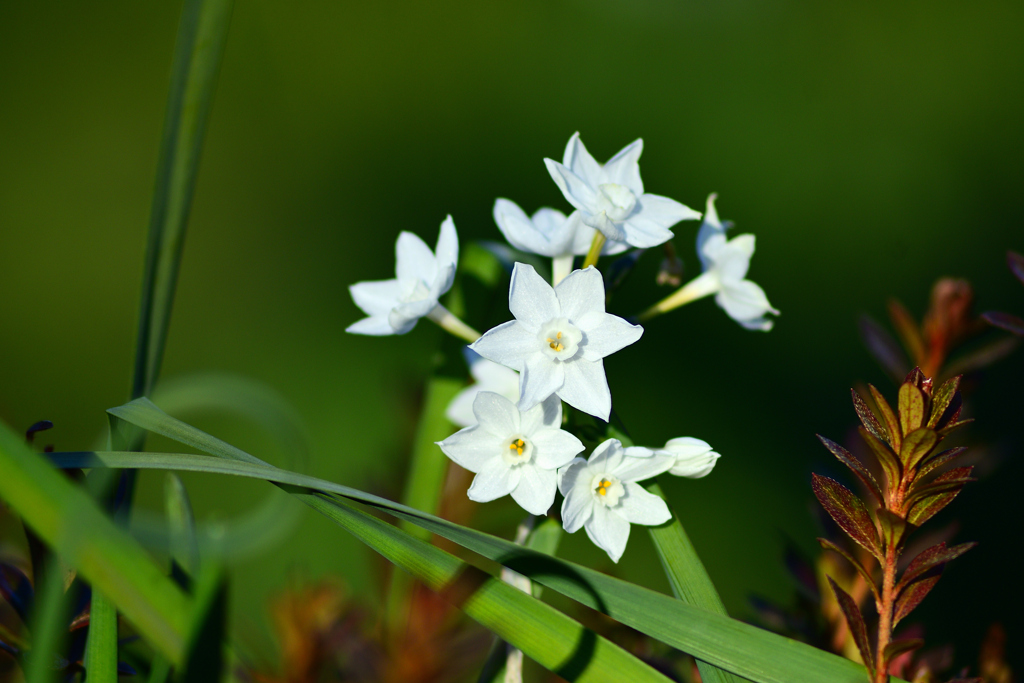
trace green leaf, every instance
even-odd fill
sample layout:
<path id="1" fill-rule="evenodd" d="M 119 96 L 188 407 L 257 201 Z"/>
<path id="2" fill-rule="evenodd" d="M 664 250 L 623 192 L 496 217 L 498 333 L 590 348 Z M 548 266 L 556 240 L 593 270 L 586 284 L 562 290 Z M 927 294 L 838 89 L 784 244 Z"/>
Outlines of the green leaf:
<path id="1" fill-rule="evenodd" d="M 855 558 L 835 543 L 828 539 L 818 537 L 818 541 L 822 548 L 834 551 L 848 561 L 861 576 L 874 595 L 876 601 L 880 602 L 881 598 L 875 580 L 867 569 Z"/>
<path id="2" fill-rule="evenodd" d="M 863 427 L 858 427 L 858 431 L 864 441 L 870 448 L 879 462 L 885 475 L 887 488 L 891 491 L 901 482 L 902 473 L 901 464 L 894 452 L 880 440 Z"/>
<path id="3" fill-rule="evenodd" d="M 850 491 L 834 480 L 812 473 L 812 488 L 815 495 L 825 510 L 847 535 L 878 558 L 882 559 L 882 553 L 876 528 L 863 502 Z"/>
<path id="4" fill-rule="evenodd" d="M 934 429 L 938 427 L 940 421 L 952 402 L 960 386 L 962 375 L 958 375 L 943 383 L 933 394 L 931 409 L 931 413 L 927 425 L 928 428 Z"/>
<path id="5" fill-rule="evenodd" d="M 885 427 L 880 424 L 871 410 L 859 394 L 855 389 L 851 389 L 851 393 L 854 406 L 860 420 L 865 428 L 867 429 L 879 439 L 887 444 L 891 444 L 891 439 Z"/>
<path id="6" fill-rule="evenodd" d="M 920 501 L 936 494 L 954 490 L 958 491 L 966 484 L 976 480 L 968 475 L 974 470 L 972 466 L 954 468 L 938 476 L 930 482 L 918 484 L 912 487 L 906 499 L 905 506 L 911 510 Z"/>
<path id="7" fill-rule="evenodd" d="M 880 505 L 884 505 L 885 499 L 881 489 L 874 476 L 861 462 L 840 445 L 820 435 L 816 435 L 824 446 L 854 473 Z"/>
<path id="8" fill-rule="evenodd" d="M 848 594 L 839 587 L 831 577 L 826 577 L 839 605 L 855 643 L 867 668 L 869 676 L 873 674 L 875 668 L 874 659 L 866 626 L 859 606 Z"/>
<path id="9" fill-rule="evenodd" d="M 925 416 L 925 398 L 923 392 L 912 383 L 906 382 L 900 386 L 898 398 L 899 416 L 903 437 L 922 426 Z"/>
<path id="10" fill-rule="evenodd" d="M 869 390 L 881 415 L 886 425 L 887 432 L 890 436 L 889 444 L 895 451 L 899 451 L 901 447 L 902 433 L 897 417 L 884 397 L 878 389 L 869 383 Z"/>
<path id="11" fill-rule="evenodd" d="M 106 598 L 101 591 L 94 589 L 91 596 L 90 614 L 84 664 L 89 683 L 118 683 L 118 634 L 117 613 L 113 603 Z"/>
<path id="12" fill-rule="evenodd" d="M 70 620 L 71 601 L 64 591 L 64 574 L 56 557 L 51 557 L 46 570 L 41 577 L 36 577 L 37 585 L 35 598 L 29 624 L 32 631 L 32 647 L 27 654 L 25 668 L 25 683 L 51 683 L 57 680 L 56 662 L 60 661 L 67 639 Z"/>
<path id="13" fill-rule="evenodd" d="M 199 551 L 196 539 L 196 528 L 194 516 L 189 497 L 182 481 L 176 474 L 168 472 L 165 481 L 165 504 L 170 532 L 170 554 L 173 561 L 192 579 L 197 578 L 199 571 Z"/>
<path id="14" fill-rule="evenodd" d="M 911 432 L 905 436 L 899 455 L 904 467 L 908 470 L 914 469 L 920 461 L 928 455 L 937 444 L 939 440 L 938 434 L 933 430 L 926 428 L 921 428 Z"/>
<path id="15" fill-rule="evenodd" d="M 966 447 L 957 447 L 939 453 L 925 459 L 922 463 L 916 477 L 923 478 L 937 469 L 953 461 L 966 451 Z"/>
<path id="16" fill-rule="evenodd" d="M 191 605 L 187 596 L 167 578 L 137 543 L 104 514 L 88 494 L 50 466 L 43 457 L 29 450 L 19 435 L 4 425 L 0 427 L 0 495 L 45 542 L 96 589 L 105 594 L 153 646 L 174 661 L 181 660 Z"/>
<path id="17" fill-rule="evenodd" d="M 141 302 L 132 395 L 136 398 L 151 393 L 161 366 L 184 241 L 185 230 L 197 176 L 199 159 L 211 107 L 214 89 L 223 53 L 233 0 L 187 0 L 179 23 L 169 97 L 165 117 L 150 219 Z"/>
<path id="18" fill-rule="evenodd" d="M 905 537 L 907 526 L 906 521 L 895 513 L 885 508 L 880 508 L 876 510 L 876 514 L 882 533 L 883 540 L 886 548 L 900 548 Z"/>

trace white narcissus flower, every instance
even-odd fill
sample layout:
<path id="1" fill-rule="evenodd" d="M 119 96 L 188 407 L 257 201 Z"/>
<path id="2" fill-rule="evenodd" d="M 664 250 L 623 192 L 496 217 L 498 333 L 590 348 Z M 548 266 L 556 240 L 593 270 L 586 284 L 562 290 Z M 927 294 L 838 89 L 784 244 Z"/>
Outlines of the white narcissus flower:
<path id="1" fill-rule="evenodd" d="M 669 474 L 695 479 L 705 477 L 711 472 L 720 456 L 709 444 L 702 440 L 690 437 L 680 437 L 669 440 L 659 452 L 670 454 L 674 459 L 674 465 L 668 470 Z"/>
<path id="2" fill-rule="evenodd" d="M 557 488 L 557 469 L 571 462 L 574 456 L 584 450 L 583 444 L 574 435 L 560 429 L 562 417 L 561 403 L 554 396 L 522 413 L 512 401 L 490 392 L 481 392 L 476 397 L 473 408 L 478 424 L 466 428 L 438 443 L 444 453 L 456 463 L 477 475 L 468 491 L 468 498 L 480 502 L 488 502 L 509 494 L 522 508 L 535 515 L 544 515 L 553 504 Z"/>
<path id="3" fill-rule="evenodd" d="M 662 452 L 644 448 L 624 448 L 617 439 L 609 439 L 598 446 L 588 460 L 577 458 L 559 472 L 559 489 L 564 497 L 561 514 L 565 531 L 573 533 L 583 527 L 592 541 L 608 553 L 614 562 L 618 562 L 627 544 L 631 523 L 657 525 L 670 520 L 671 514 L 662 498 L 648 492 L 636 482 L 651 478 L 669 470 L 675 459 Z"/>
<path id="4" fill-rule="evenodd" d="M 605 290 L 601 274 L 593 267 L 573 272 L 553 289 L 531 266 L 516 262 L 511 278 L 509 300 L 510 311 L 516 319 L 489 330 L 469 347 L 482 356 L 520 372 L 520 410 L 527 410 L 554 394 L 573 407 L 607 421 L 611 411 L 611 399 L 603 364 L 603 358 L 638 340 L 644 329 L 605 312 Z"/>
<path id="5" fill-rule="evenodd" d="M 569 141 L 561 164 L 551 159 L 544 159 L 550 174 L 570 204 L 580 211 L 583 223 L 601 232 L 609 240 L 643 248 L 655 247 L 671 239 L 674 235 L 669 229 L 681 220 L 700 219 L 699 213 L 667 197 L 645 193 L 639 171 L 638 160 L 642 151 L 642 140 L 637 140 L 622 150 L 602 166 L 591 156 L 575 133 Z"/>
<path id="6" fill-rule="evenodd" d="M 518 401 L 519 393 L 519 375 L 514 370 L 484 358 L 467 348 L 467 358 L 470 373 L 476 383 L 459 392 L 449 404 L 446 410 L 446 416 L 452 423 L 462 427 L 467 427 L 477 423 L 473 408 L 473 403 L 480 392 L 490 392 L 495 393 L 511 401 Z"/>
<path id="7" fill-rule="evenodd" d="M 458 257 L 458 238 L 452 218 L 448 216 L 441 225 L 436 252 L 432 252 L 419 236 L 403 230 L 396 243 L 396 278 L 389 280 L 360 282 L 350 286 L 350 292 L 356 304 L 369 316 L 347 327 L 346 332 L 369 335 L 405 334 L 413 329 L 419 319 L 439 309 L 438 298 L 449 290 L 453 283 Z"/>
<path id="8" fill-rule="evenodd" d="M 714 204 L 717 195 L 711 194 L 708 199 L 704 221 L 697 237 L 697 250 L 703 266 L 703 273 L 638 317 L 642 321 L 703 297 L 714 294 L 718 305 L 731 317 L 747 329 L 769 331 L 773 326 L 773 321 L 767 317 L 768 312 L 779 316 L 779 311 L 771 306 L 762 288 L 752 281 L 745 279 L 755 247 L 755 237 L 751 234 L 743 234 L 727 240 L 725 234 L 732 224 L 719 220 Z"/>

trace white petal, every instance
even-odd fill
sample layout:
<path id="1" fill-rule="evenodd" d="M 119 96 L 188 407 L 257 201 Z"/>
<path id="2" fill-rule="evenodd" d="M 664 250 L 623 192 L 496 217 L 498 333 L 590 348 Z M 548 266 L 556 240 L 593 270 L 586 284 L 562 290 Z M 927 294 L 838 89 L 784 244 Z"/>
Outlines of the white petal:
<path id="1" fill-rule="evenodd" d="M 513 498 L 523 509 L 534 515 L 545 515 L 553 504 L 557 488 L 557 476 L 555 470 L 546 470 L 527 464 L 519 467 L 520 473 L 520 479 L 518 485 L 511 492 Z"/>
<path id="2" fill-rule="evenodd" d="M 670 451 L 675 457 L 675 464 L 668 472 L 673 475 L 696 479 L 706 476 L 712 471 L 720 455 L 708 446 L 707 449 L 692 448 L 687 447 L 675 448 Z M 667 444 L 666 448 L 674 442 L 680 442 L 685 439 L 698 443 L 705 443 L 700 440 L 685 437 L 678 439 L 674 439 Z"/>
<path id="3" fill-rule="evenodd" d="M 457 394 L 447 406 L 445 414 L 447 419 L 451 422 L 461 427 L 467 427 L 478 423 L 473 412 L 473 403 L 477 395 L 483 389 L 478 385 L 474 385 L 464 389 Z"/>
<path id="4" fill-rule="evenodd" d="M 777 312 L 770 304 L 763 290 L 755 283 L 749 280 L 744 280 L 737 282 L 723 282 L 721 290 L 716 297 L 716 301 L 726 312 L 729 316 L 738 321 L 750 320 L 764 317 L 767 312 Z"/>
<path id="5" fill-rule="evenodd" d="M 550 159 L 545 159 L 546 166 L 552 178 L 563 194 L 568 202 L 578 209 L 588 210 L 596 205 L 596 197 L 594 188 L 587 184 L 587 182 L 572 172 L 569 168 Z"/>
<path id="6" fill-rule="evenodd" d="M 520 414 L 514 403 L 499 395 L 491 392 L 480 392 L 475 399 L 473 406 L 473 411 L 480 428 L 500 439 L 508 438 L 517 434 L 520 430 Z"/>
<path id="7" fill-rule="evenodd" d="M 396 276 L 399 281 L 419 280 L 426 284 L 430 284 L 434 281 L 437 270 L 436 259 L 428 246 L 419 236 L 403 230 L 400 234 L 396 243 Z"/>
<path id="8" fill-rule="evenodd" d="M 640 216 L 631 216 L 621 226 L 622 237 L 618 238 L 632 246 L 640 248 L 650 248 L 661 245 L 674 237 L 672 231 L 661 226 Z"/>
<path id="9" fill-rule="evenodd" d="M 386 316 L 398 303 L 402 293 L 401 287 L 397 279 L 359 282 L 350 286 L 349 291 L 356 305 L 365 313 L 370 316 Z"/>
<path id="10" fill-rule="evenodd" d="M 516 263 L 511 276 L 509 299 L 509 308 L 514 317 L 529 329 L 536 330 L 549 321 L 562 315 L 558 300 L 552 287 L 528 264 Z"/>
<path id="11" fill-rule="evenodd" d="M 459 248 L 457 234 L 452 217 L 448 215 L 441 225 L 438 239 L 436 247 L 436 262 L 439 270 L 449 266 L 453 268 L 457 267 Z"/>
<path id="12" fill-rule="evenodd" d="M 489 502 L 508 494 L 518 485 L 520 478 L 519 470 L 510 466 L 499 456 L 486 462 L 474 479 L 467 493 L 470 499 L 479 502 Z"/>
<path id="13" fill-rule="evenodd" d="M 767 318 L 759 318 L 755 319 L 738 321 L 744 328 L 755 331 L 770 331 L 774 325 L 774 321 Z"/>
<path id="14" fill-rule="evenodd" d="M 607 240 L 616 241 L 627 241 L 625 228 L 625 224 L 616 223 L 610 220 L 604 211 L 594 214 L 585 212 L 581 214 L 583 223 L 588 226 L 604 234 Z"/>
<path id="15" fill-rule="evenodd" d="M 565 381 L 565 363 L 558 362 L 539 352 L 527 359 L 524 369 L 521 374 L 521 393 L 519 403 L 519 411 L 527 411 L 559 391 Z"/>
<path id="16" fill-rule="evenodd" d="M 698 253 L 701 259 L 703 267 L 705 271 L 713 267 L 722 257 L 724 252 L 727 248 L 727 242 L 725 234 L 706 224 L 704 224 L 698 234 L 697 243 Z"/>
<path id="17" fill-rule="evenodd" d="M 430 298 L 435 302 L 450 289 L 454 282 L 456 270 L 455 266 L 446 266 L 439 269 L 430 289 Z"/>
<path id="18" fill-rule="evenodd" d="M 519 376 L 515 371 L 502 365 L 481 357 L 467 347 L 467 351 L 477 357 L 470 366 L 470 374 L 485 390 L 492 391 L 508 398 L 513 396 L 518 397 Z"/>
<path id="19" fill-rule="evenodd" d="M 562 409 L 561 402 L 557 396 L 552 395 L 534 407 L 521 413 L 520 420 L 520 429 L 522 434 L 532 440 L 538 434 L 544 431 L 560 429 L 562 419 Z"/>
<path id="20" fill-rule="evenodd" d="M 580 255 L 584 255 L 588 253 L 596 230 L 582 222 L 582 214 L 578 211 L 572 214 L 579 217 L 579 225 L 573 234 L 573 240 L 571 248 L 573 254 Z M 604 255 L 612 255 L 621 253 L 631 247 L 628 243 L 619 241 L 606 239 L 604 246 L 601 253 Z M 573 220 L 571 215 L 569 220 Z"/>
<path id="21" fill-rule="evenodd" d="M 592 187 L 596 188 L 599 184 L 607 182 L 607 177 L 601 166 L 592 156 L 585 147 L 581 140 L 578 131 L 570 138 L 563 155 L 563 164 Z"/>
<path id="22" fill-rule="evenodd" d="M 362 319 L 351 325 L 346 328 L 346 332 L 349 333 L 376 336 L 383 336 L 396 334 L 396 332 L 389 322 L 387 316 L 376 316 Z"/>
<path id="23" fill-rule="evenodd" d="M 513 320 L 493 328 L 482 335 L 480 339 L 470 345 L 470 349 L 487 359 L 491 360 L 517 371 L 522 372 L 526 359 L 533 354 L 540 353 L 536 333 L 528 330 L 520 322 Z"/>
<path id="24" fill-rule="evenodd" d="M 583 359 L 590 361 L 597 361 L 639 340 L 643 333 L 643 328 L 639 325 L 634 325 L 617 316 L 606 313 L 595 314 L 591 313 L 586 316 L 577 324 L 585 333 L 585 340 L 581 347 L 583 351 Z"/>
<path id="25" fill-rule="evenodd" d="M 498 198 L 495 203 L 493 213 L 495 221 L 506 240 L 514 247 L 523 251 L 552 257 L 551 246 L 545 236 L 540 233 L 523 210 L 517 205 L 509 200 Z"/>
<path id="26" fill-rule="evenodd" d="M 675 464 L 675 458 L 661 450 L 648 457 L 638 457 L 633 455 L 625 454 L 618 466 L 610 472 L 623 481 L 628 482 L 641 481 L 652 478 L 669 470 Z"/>
<path id="27" fill-rule="evenodd" d="M 558 486 L 564 497 L 561 513 L 564 530 L 569 533 L 574 533 L 588 521 L 592 515 L 594 506 L 593 497 L 589 490 L 589 480 L 592 475 L 585 460 L 578 458 L 559 471 Z"/>
<path id="28" fill-rule="evenodd" d="M 667 197 L 653 194 L 644 194 L 637 197 L 637 206 L 630 218 L 637 216 L 654 223 L 664 228 L 670 228 L 680 221 L 687 220 L 696 220 L 701 218 L 701 213 L 693 210 L 679 202 Z"/>
<path id="29" fill-rule="evenodd" d="M 724 247 L 719 250 L 715 262 L 715 267 L 720 273 L 722 282 L 743 280 L 749 269 L 749 264 L 755 248 L 755 237 L 751 234 L 743 234 L 729 240 Z"/>
<path id="30" fill-rule="evenodd" d="M 588 460 L 588 466 L 593 470 L 603 472 L 614 472 L 620 465 L 625 455 L 620 441 L 613 438 L 606 440 L 597 446 L 591 454 Z"/>
<path id="31" fill-rule="evenodd" d="M 638 161 L 643 149 L 643 139 L 638 139 L 619 152 L 604 165 L 604 170 L 609 182 L 626 186 L 638 197 L 643 194 L 643 186 L 640 176 Z"/>
<path id="32" fill-rule="evenodd" d="M 477 425 L 473 425 L 451 435 L 437 444 L 445 454 L 460 466 L 472 472 L 480 472 L 487 462 L 495 458 L 501 459 L 500 452 L 501 443 L 497 437 L 483 430 Z"/>
<path id="33" fill-rule="evenodd" d="M 671 519 L 671 514 L 663 499 L 647 491 L 640 485 L 636 483 L 624 483 L 625 495 L 620 498 L 619 505 L 616 511 L 623 515 L 630 523 L 649 525 L 656 525 L 661 524 Z"/>
<path id="34" fill-rule="evenodd" d="M 583 443 L 576 437 L 567 431 L 556 429 L 542 431 L 532 434 L 531 441 L 535 449 L 535 461 L 537 466 L 543 469 L 554 471 L 569 464 L 577 455 L 585 450 Z"/>
<path id="35" fill-rule="evenodd" d="M 612 560 L 617 563 L 624 551 L 627 544 L 630 528 L 629 522 L 602 505 L 594 505 L 594 511 L 592 516 L 585 526 L 586 531 L 591 540 L 599 547 L 606 551 Z"/>
<path id="36" fill-rule="evenodd" d="M 705 441 L 691 437 L 678 437 L 669 440 L 666 444 L 664 449 L 670 452 L 677 458 L 689 459 L 701 456 L 713 450 L 711 446 Z"/>
<path id="37" fill-rule="evenodd" d="M 710 193 L 707 199 L 705 212 L 702 221 L 713 229 L 724 232 L 724 227 L 718 216 L 715 204 L 717 197 L 717 193 Z"/>
<path id="38" fill-rule="evenodd" d="M 589 312 L 605 312 L 605 289 L 603 279 L 600 272 L 592 265 L 583 270 L 575 270 L 553 289 L 560 307 L 561 314 L 574 323 Z"/>
<path id="39" fill-rule="evenodd" d="M 610 416 L 611 404 L 611 397 L 602 361 L 591 361 L 581 358 L 564 363 L 564 382 L 557 393 L 562 400 L 574 407 L 607 422 Z"/>
<path id="40" fill-rule="evenodd" d="M 426 299 L 422 300 L 401 304 L 392 309 L 388 316 L 388 321 L 394 329 L 396 334 L 402 334 L 406 333 L 412 329 L 420 318 L 428 314 L 437 304 L 436 299 Z"/>

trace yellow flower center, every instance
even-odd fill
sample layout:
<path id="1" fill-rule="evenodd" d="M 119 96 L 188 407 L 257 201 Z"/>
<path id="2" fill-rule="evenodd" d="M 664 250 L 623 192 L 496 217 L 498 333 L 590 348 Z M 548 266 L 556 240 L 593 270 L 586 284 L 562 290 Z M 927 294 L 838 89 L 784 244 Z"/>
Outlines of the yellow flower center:
<path id="1" fill-rule="evenodd" d="M 557 334 L 555 338 L 548 337 L 546 340 L 549 344 L 549 347 L 556 352 L 560 352 L 564 350 L 564 346 L 561 341 L 563 334 L 560 330 Z"/>
<path id="2" fill-rule="evenodd" d="M 602 478 L 598 485 L 599 486 L 595 489 L 598 494 L 602 496 L 606 496 L 608 492 L 608 489 L 612 486 L 612 482 L 605 478 Z"/>
<path id="3" fill-rule="evenodd" d="M 509 449 L 516 451 L 517 455 L 522 456 L 524 452 L 525 444 L 522 438 L 518 438 L 509 443 Z"/>

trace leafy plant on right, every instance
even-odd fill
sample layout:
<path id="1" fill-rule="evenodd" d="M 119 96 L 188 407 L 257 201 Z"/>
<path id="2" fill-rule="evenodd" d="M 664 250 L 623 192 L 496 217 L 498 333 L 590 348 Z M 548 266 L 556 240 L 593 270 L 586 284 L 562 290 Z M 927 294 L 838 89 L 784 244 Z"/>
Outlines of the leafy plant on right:
<path id="1" fill-rule="evenodd" d="M 878 416 L 856 392 L 852 392 L 854 406 L 863 426 L 857 428 L 879 465 L 881 479 L 842 446 L 819 435 L 819 439 L 860 480 L 872 500 L 868 503 L 834 480 L 814 473 L 812 486 L 817 499 L 840 528 L 878 562 L 867 566 L 834 542 L 819 538 L 820 545 L 845 557 L 863 577 L 873 595 L 878 616 L 877 635 L 872 644 L 867 625 L 856 601 L 832 580 L 828 580 L 873 683 L 886 683 L 889 679 L 889 665 L 895 657 L 922 646 L 922 639 L 893 640 L 892 635 L 896 625 L 914 610 L 937 583 L 946 564 L 975 546 L 974 542 L 949 547 L 943 542 L 928 548 L 912 559 L 899 577 L 899 562 L 909 535 L 950 503 L 971 479 L 971 467 L 948 467 L 966 450 L 962 447 L 941 450 L 945 437 L 970 420 L 960 420 L 962 401 L 959 390 L 960 376 L 956 376 L 935 389 L 932 380 L 915 367 L 900 386 L 896 412 L 876 388 L 869 385 Z"/>

